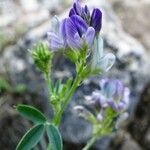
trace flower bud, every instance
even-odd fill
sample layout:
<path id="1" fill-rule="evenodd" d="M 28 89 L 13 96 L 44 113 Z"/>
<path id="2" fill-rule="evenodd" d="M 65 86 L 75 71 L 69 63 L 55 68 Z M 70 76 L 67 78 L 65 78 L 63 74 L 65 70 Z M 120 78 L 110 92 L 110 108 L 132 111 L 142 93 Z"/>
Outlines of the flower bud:
<path id="1" fill-rule="evenodd" d="M 32 56 L 36 65 L 42 72 L 46 73 L 50 72 L 51 65 L 52 55 L 52 54 L 49 50 L 47 45 L 43 43 L 38 43 L 40 44 L 37 44 L 34 48 L 32 52 L 31 50 Z"/>
<path id="2" fill-rule="evenodd" d="M 90 25 L 95 29 L 97 35 L 100 31 L 102 26 L 102 12 L 97 8 L 95 8 L 92 13 Z"/>

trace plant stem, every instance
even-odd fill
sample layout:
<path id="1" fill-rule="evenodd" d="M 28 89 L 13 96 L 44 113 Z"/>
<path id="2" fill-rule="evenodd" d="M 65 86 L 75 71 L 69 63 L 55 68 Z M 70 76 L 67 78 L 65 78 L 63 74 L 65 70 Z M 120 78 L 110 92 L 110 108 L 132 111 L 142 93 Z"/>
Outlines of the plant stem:
<path id="1" fill-rule="evenodd" d="M 81 76 L 77 75 L 71 88 L 68 94 L 65 99 L 61 109 L 59 113 L 58 111 L 58 115 L 57 113 L 54 119 L 54 123 L 57 127 L 59 125 L 61 120 L 62 114 L 64 111 L 66 107 L 72 96 L 74 92 L 78 86 L 80 82 L 80 77 Z"/>
<path id="2" fill-rule="evenodd" d="M 51 147 L 49 142 L 47 149 L 47 150 L 51 150 Z"/>
<path id="3" fill-rule="evenodd" d="M 50 95 L 52 92 L 52 86 L 50 77 L 50 73 L 45 73 L 45 78 L 48 88 L 49 99 L 50 99 Z"/>
<path id="4" fill-rule="evenodd" d="M 96 142 L 97 138 L 97 136 L 93 136 L 87 143 L 86 146 L 81 150 L 89 150 L 90 147 Z"/>
<path id="5" fill-rule="evenodd" d="M 78 71 L 77 72 L 75 79 L 71 88 L 68 94 L 64 99 L 63 101 L 64 103 L 62 105 L 61 110 L 57 113 L 56 113 L 54 117 L 53 122 L 55 126 L 59 126 L 59 125 L 61 121 L 62 115 L 70 100 L 76 89 L 79 85 L 81 81 L 82 77 L 81 77 L 83 69 L 85 65 L 86 61 L 86 55 L 83 56 L 85 57 L 83 57 L 81 65 Z"/>

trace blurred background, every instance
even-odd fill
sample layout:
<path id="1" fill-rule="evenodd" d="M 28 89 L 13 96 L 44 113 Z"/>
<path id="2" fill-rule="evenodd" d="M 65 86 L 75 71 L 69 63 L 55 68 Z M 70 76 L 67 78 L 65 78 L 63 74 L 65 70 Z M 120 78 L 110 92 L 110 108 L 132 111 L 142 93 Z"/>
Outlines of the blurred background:
<path id="1" fill-rule="evenodd" d="M 98 81 L 103 77 L 117 78 L 123 81 L 125 85 L 129 87 L 131 91 L 130 98 L 130 106 L 128 110 L 130 116 L 128 120 L 117 133 L 116 135 L 104 137 L 97 142 L 91 149 L 96 150 L 150 150 L 150 64 L 150 11 L 150 0 L 83 0 L 90 8 L 99 7 L 103 12 L 103 27 L 101 32 L 104 40 L 104 44 L 105 52 L 113 52 L 116 56 L 116 63 L 110 71 L 102 76 L 100 76 L 86 80 L 77 90 L 63 117 L 62 123 L 60 128 L 64 141 L 64 150 L 80 150 L 90 136 L 91 132 L 91 125 L 87 122 L 77 116 L 77 115 L 72 108 L 78 104 L 84 104 L 84 95 L 87 95 L 98 88 Z M 28 49 L 31 49 L 37 42 L 46 41 L 46 32 L 50 30 L 50 24 L 52 16 L 56 15 L 61 18 L 66 16 L 69 9 L 74 0 L 0 0 L 0 150 L 14 150 L 19 140 L 22 136 L 32 125 L 32 123 L 19 116 L 19 114 L 15 111 L 14 106 L 19 103 L 29 104 L 35 106 L 47 115 L 48 118 L 51 118 L 52 111 L 48 106 L 48 92 L 42 75 L 40 71 L 36 69 Z M 53 79 L 56 80 L 61 78 L 63 79 L 75 75 L 74 66 L 67 60 L 59 55 L 55 57 L 53 70 Z M 47 139 L 46 137 L 35 149 L 40 150 L 45 150 Z"/>

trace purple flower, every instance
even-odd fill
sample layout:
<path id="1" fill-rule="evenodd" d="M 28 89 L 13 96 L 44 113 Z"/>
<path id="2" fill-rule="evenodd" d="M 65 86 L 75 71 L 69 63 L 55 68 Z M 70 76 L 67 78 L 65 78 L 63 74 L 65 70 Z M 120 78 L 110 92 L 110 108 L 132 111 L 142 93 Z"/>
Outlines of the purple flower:
<path id="1" fill-rule="evenodd" d="M 83 18 L 89 26 L 92 26 L 95 30 L 97 35 L 100 32 L 102 24 L 102 12 L 97 8 L 96 8 L 92 11 L 92 15 L 90 15 L 90 12 L 88 7 L 87 6 L 86 4 L 83 8 L 81 5 L 79 1 L 80 0 L 76 0 L 76 1 L 73 5 L 73 6 L 70 11 L 69 13 L 69 17 L 74 16 L 72 15 L 77 15 Z"/>
<path id="2" fill-rule="evenodd" d="M 66 24 L 66 32 L 67 42 L 68 46 L 72 48 L 73 49 L 78 49 L 82 48 L 83 44 L 87 44 L 88 48 L 91 48 L 93 46 L 95 35 L 95 31 L 93 27 L 88 27 L 87 23 L 79 16 L 78 15 L 75 15 L 71 16 L 71 17 L 67 19 Z"/>
<path id="3" fill-rule="evenodd" d="M 129 95 L 130 93 L 128 88 L 123 86 L 123 83 L 119 80 L 104 79 L 100 81 L 101 92 L 100 92 L 107 100 L 108 105 L 114 109 L 114 110 L 118 112 L 126 110 L 128 106 L 129 100 Z"/>
<path id="4" fill-rule="evenodd" d="M 65 19 L 60 22 L 55 18 L 54 24 L 56 25 L 53 27 L 57 26 L 57 30 L 55 29 L 51 29 L 53 30 L 47 33 L 48 37 L 49 47 L 53 50 L 65 49 L 65 48 L 69 47 L 73 49 L 80 49 L 82 48 L 84 44 L 88 44 L 87 45 L 89 49 L 92 48 L 94 41 L 95 35 L 95 31 L 93 27 L 88 27 L 87 23 L 79 16 L 78 15 L 74 15 L 70 17 Z"/>
<path id="5" fill-rule="evenodd" d="M 90 49 L 93 47 L 94 43 L 95 36 L 100 32 L 101 26 L 102 14 L 100 10 L 96 8 L 95 10 L 94 8 L 92 15 L 90 15 L 90 12 L 86 4 L 83 8 L 81 5 L 79 0 L 76 0 L 76 1 L 73 5 L 69 13 L 69 18 L 67 18 L 59 22 L 58 19 L 54 18 L 52 22 L 52 29 L 51 31 L 47 33 L 48 37 L 48 40 L 50 49 L 57 51 L 56 50 L 71 48 L 74 49 L 82 49 L 83 45 L 87 44 L 88 49 Z M 101 67 L 108 69 L 109 62 L 107 60 L 107 66 L 105 65 L 104 67 L 104 65 Z M 97 61 L 99 62 L 95 64 L 98 65 L 101 63 L 101 61 Z M 102 60 L 102 61 L 106 59 L 108 60 L 108 59 L 104 57 Z"/>
<path id="6" fill-rule="evenodd" d="M 88 101 L 90 100 L 93 105 L 96 107 L 94 108 L 100 107 L 98 108 L 103 110 L 109 106 L 116 111 L 119 112 L 126 110 L 128 106 L 129 100 L 129 89 L 126 87 L 124 87 L 122 82 L 116 79 L 117 80 L 106 79 L 102 79 L 100 82 L 100 86 L 101 90 L 99 91 L 94 91 L 91 96 L 88 96 Z M 101 116 L 101 113 L 100 114 Z"/>

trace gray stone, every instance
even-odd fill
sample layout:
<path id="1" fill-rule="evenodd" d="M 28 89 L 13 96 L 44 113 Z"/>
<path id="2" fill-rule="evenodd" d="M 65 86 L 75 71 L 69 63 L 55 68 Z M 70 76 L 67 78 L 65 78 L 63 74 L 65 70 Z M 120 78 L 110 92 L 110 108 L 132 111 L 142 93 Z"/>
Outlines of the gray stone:
<path id="1" fill-rule="evenodd" d="M 149 21 L 150 20 L 146 19 L 150 17 L 149 13 L 150 5 L 150 1 L 148 0 L 131 0 L 133 1 L 127 0 L 123 0 L 125 1 L 119 0 L 112 0 L 110 1 L 112 5 L 114 10 L 120 19 L 123 27 L 125 30 L 125 31 L 129 33 L 137 39 L 143 44 L 149 54 L 150 47 L 149 40 L 150 30 Z"/>

